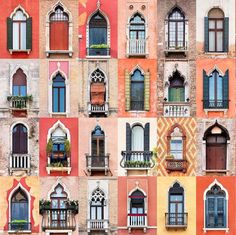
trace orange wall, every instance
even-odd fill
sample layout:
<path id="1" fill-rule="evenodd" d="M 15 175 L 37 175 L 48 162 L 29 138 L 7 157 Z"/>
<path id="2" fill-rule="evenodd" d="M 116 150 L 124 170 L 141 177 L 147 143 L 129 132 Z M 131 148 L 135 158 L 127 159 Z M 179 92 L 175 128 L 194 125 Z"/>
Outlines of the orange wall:
<path id="1" fill-rule="evenodd" d="M 215 66 L 224 74 L 227 70 L 228 68 L 229 72 L 229 101 L 230 99 L 229 105 L 229 109 L 227 113 L 226 111 L 226 117 L 235 117 L 235 105 L 236 95 L 235 91 L 236 87 L 235 72 L 235 60 L 233 59 L 226 59 L 220 58 L 218 59 L 198 59 L 196 62 L 196 93 L 197 113 L 197 117 L 224 117 L 224 113 L 222 112 L 208 112 L 208 115 L 205 114 L 203 107 L 203 101 L 202 103 L 203 97 L 203 71 L 204 69 L 207 73 L 212 70 Z"/>

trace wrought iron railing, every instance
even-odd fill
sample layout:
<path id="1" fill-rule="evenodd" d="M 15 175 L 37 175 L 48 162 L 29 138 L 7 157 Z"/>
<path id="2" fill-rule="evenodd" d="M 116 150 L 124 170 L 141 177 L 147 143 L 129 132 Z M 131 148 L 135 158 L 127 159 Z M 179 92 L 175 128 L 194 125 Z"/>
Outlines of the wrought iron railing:
<path id="1" fill-rule="evenodd" d="M 105 155 L 99 156 L 87 155 L 86 156 L 86 163 L 88 172 L 90 173 L 94 171 L 105 171 L 105 173 L 106 175 L 109 170 L 109 154 Z"/>
<path id="2" fill-rule="evenodd" d="M 143 111 L 144 109 L 144 101 L 133 101 L 133 99 L 130 103 L 131 110 L 136 111 Z"/>
<path id="3" fill-rule="evenodd" d="M 165 213 L 165 224 L 167 228 L 179 228 L 177 227 L 181 228 L 185 228 L 187 227 L 188 217 L 188 213 Z"/>
<path id="4" fill-rule="evenodd" d="M 229 105 L 229 100 L 203 100 L 203 107 L 206 109 L 228 109 Z"/>
<path id="5" fill-rule="evenodd" d="M 8 224 L 8 230 L 11 231 L 16 231 L 17 233 L 21 231 L 31 231 L 31 223 L 27 222 L 24 222 L 20 220 L 18 221 L 13 221 L 9 223 Z"/>

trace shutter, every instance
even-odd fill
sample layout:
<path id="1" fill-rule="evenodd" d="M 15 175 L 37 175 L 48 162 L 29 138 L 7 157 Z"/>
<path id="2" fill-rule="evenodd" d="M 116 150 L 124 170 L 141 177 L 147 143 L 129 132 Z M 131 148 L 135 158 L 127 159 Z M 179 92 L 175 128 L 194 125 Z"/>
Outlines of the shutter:
<path id="1" fill-rule="evenodd" d="M 130 109 L 130 76 L 127 69 L 126 71 L 125 69 L 125 107 L 126 111 L 129 111 Z"/>
<path id="2" fill-rule="evenodd" d="M 32 17 L 31 17 L 27 19 L 26 24 L 26 49 L 28 50 L 32 50 Z"/>
<path id="3" fill-rule="evenodd" d="M 207 75 L 205 70 L 203 70 L 203 108 L 205 109 L 209 107 L 209 79 Z"/>
<path id="4" fill-rule="evenodd" d="M 150 73 L 149 71 L 145 73 L 144 78 L 144 109 L 145 111 L 149 111 L 150 107 Z"/>
<path id="5" fill-rule="evenodd" d="M 220 227 L 224 227 L 225 225 L 225 199 L 221 197 L 222 198 L 217 198 L 217 217 L 216 215 L 217 220 L 216 224 Z"/>
<path id="6" fill-rule="evenodd" d="M 224 39 L 223 37 L 224 43 L 224 49 L 223 47 L 224 52 L 228 52 L 229 40 L 229 17 L 225 17 L 224 20 Z"/>
<path id="7" fill-rule="evenodd" d="M 7 48 L 8 50 L 12 50 L 13 48 L 13 24 L 12 19 L 8 17 L 7 20 Z"/>
<path id="8" fill-rule="evenodd" d="M 129 123 L 126 123 L 126 151 L 131 151 L 131 128 Z"/>
<path id="9" fill-rule="evenodd" d="M 149 139 L 150 127 L 150 123 L 146 123 L 145 125 L 144 132 L 144 151 L 149 151 L 149 141 L 150 143 Z"/>
<path id="10" fill-rule="evenodd" d="M 205 17 L 204 20 L 204 48 L 205 52 L 208 52 L 209 50 L 209 22 L 208 17 Z"/>
<path id="11" fill-rule="evenodd" d="M 207 228 L 211 228 L 215 226 L 215 198 L 207 198 L 206 201 L 206 212 L 205 210 L 206 216 L 205 214 L 206 218 L 206 226 Z"/>
<path id="12" fill-rule="evenodd" d="M 228 69 L 225 73 L 224 77 L 223 78 L 223 107 L 228 109 L 229 103 L 229 71 Z"/>

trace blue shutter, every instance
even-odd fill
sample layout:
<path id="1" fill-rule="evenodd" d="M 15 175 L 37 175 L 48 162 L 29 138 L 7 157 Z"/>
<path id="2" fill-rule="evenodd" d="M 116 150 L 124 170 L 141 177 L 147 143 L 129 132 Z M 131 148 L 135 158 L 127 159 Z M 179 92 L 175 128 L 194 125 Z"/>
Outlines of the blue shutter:
<path id="1" fill-rule="evenodd" d="M 205 17 L 204 20 L 204 48 L 205 52 L 208 52 L 209 50 L 209 22 L 208 17 Z"/>
<path id="2" fill-rule="evenodd" d="M 228 69 L 225 73 L 224 77 L 223 78 L 223 107 L 228 109 L 229 105 L 229 71 Z"/>
<path id="3" fill-rule="evenodd" d="M 223 40 L 224 40 L 223 48 L 224 52 L 228 52 L 229 40 L 229 19 L 230 18 L 226 17 L 224 19 L 224 36 Z"/>
<path id="4" fill-rule="evenodd" d="M 215 198 L 211 197 L 208 197 L 206 200 L 206 206 L 205 210 L 206 216 L 205 214 L 206 220 L 206 226 L 207 228 L 211 228 L 215 227 Z"/>
<path id="5" fill-rule="evenodd" d="M 225 227 L 225 199 L 223 197 L 219 197 L 215 199 L 217 200 L 216 207 L 217 207 L 216 210 L 216 227 L 220 228 Z"/>
<path id="6" fill-rule="evenodd" d="M 203 70 L 203 108 L 205 109 L 209 108 L 209 79 L 207 75 L 205 70 Z"/>

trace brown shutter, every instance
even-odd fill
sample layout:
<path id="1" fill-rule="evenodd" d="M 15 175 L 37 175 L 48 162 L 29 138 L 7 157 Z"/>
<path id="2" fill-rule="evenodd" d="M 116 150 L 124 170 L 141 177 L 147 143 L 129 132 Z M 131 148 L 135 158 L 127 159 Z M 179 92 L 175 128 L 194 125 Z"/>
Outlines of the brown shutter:
<path id="1" fill-rule="evenodd" d="M 145 73 L 144 78 L 144 109 L 145 111 L 149 111 L 150 109 L 150 73 L 149 71 Z"/>
<path id="2" fill-rule="evenodd" d="M 128 111 L 130 110 L 130 76 L 127 69 L 125 71 L 125 110 Z"/>

